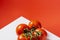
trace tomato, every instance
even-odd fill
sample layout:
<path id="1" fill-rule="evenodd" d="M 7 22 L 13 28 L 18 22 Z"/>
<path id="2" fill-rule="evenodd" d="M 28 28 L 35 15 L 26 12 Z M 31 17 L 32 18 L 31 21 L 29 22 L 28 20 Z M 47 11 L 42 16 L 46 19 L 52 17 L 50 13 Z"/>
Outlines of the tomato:
<path id="1" fill-rule="evenodd" d="M 30 39 L 30 36 L 26 37 L 24 33 L 22 33 L 22 34 L 18 36 L 18 40 L 30 40 Z M 37 39 L 33 38 L 31 40 L 35 40 Z"/>
<path id="2" fill-rule="evenodd" d="M 30 22 L 29 21 L 29 25 L 28 23 L 30 29 L 34 27 L 35 28 L 41 28 L 41 23 L 39 21 L 33 20 Z"/>
<path id="3" fill-rule="evenodd" d="M 42 40 L 46 40 L 47 35 L 46 31 L 40 28 L 37 29 L 33 32 L 31 33 L 33 34 L 29 35 L 26 37 L 25 33 L 23 33 L 18 36 L 18 40 Z M 28 33 L 27 32 L 27 34 L 28 34 Z M 32 39 L 31 38 L 32 36 Z"/>
<path id="4" fill-rule="evenodd" d="M 40 27 L 42 27 L 40 22 L 39 21 L 31 20 L 33 21 L 29 22 L 28 26 L 25 24 L 19 24 L 16 28 L 16 32 L 18 36 L 18 40 L 46 40 L 47 34 L 47 32 Z"/>
<path id="5" fill-rule="evenodd" d="M 20 34 L 18 37 L 18 40 L 27 40 L 27 39 L 24 34 Z"/>
<path id="6" fill-rule="evenodd" d="M 21 24 L 16 27 L 16 31 L 17 35 L 19 35 L 24 32 L 25 29 L 29 30 L 27 29 L 29 29 L 27 25 L 25 24 Z"/>
<path id="7" fill-rule="evenodd" d="M 46 40 L 47 34 L 48 33 L 44 30 L 40 28 L 36 29 L 34 34 L 36 35 L 37 33 L 35 32 L 38 32 L 39 33 L 37 37 L 38 39 L 39 40 Z"/>

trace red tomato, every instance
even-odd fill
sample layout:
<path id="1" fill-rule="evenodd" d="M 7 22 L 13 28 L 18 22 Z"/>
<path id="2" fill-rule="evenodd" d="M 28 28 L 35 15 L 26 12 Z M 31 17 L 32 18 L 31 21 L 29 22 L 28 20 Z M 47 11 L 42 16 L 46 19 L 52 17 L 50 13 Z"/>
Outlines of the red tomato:
<path id="1" fill-rule="evenodd" d="M 18 40 L 27 40 L 27 39 L 24 34 L 22 34 L 18 36 Z"/>
<path id="2" fill-rule="evenodd" d="M 39 28 L 35 30 L 35 32 L 36 30 L 35 35 L 37 31 L 38 33 L 39 31 L 40 35 L 39 34 L 37 38 L 39 39 L 37 40 L 46 40 L 47 34 L 48 33 L 44 30 L 40 28 Z"/>
<path id="3" fill-rule="evenodd" d="M 25 24 L 21 24 L 16 27 L 16 31 L 17 35 L 19 35 L 24 32 L 24 29 L 28 29 L 28 26 Z"/>
<path id="4" fill-rule="evenodd" d="M 25 34 L 22 34 L 18 36 L 18 40 L 30 40 L 30 37 L 26 37 Z M 37 40 L 34 38 L 32 38 L 32 40 Z"/>
<path id="5" fill-rule="evenodd" d="M 41 23 L 39 21 L 31 20 L 33 21 L 29 22 L 29 25 L 28 23 L 30 30 L 32 27 L 37 28 L 41 28 Z"/>

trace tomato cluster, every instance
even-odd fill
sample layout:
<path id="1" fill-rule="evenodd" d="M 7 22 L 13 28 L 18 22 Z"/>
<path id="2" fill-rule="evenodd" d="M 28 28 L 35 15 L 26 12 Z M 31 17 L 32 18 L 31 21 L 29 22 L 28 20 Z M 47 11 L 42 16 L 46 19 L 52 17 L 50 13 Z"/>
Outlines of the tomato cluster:
<path id="1" fill-rule="evenodd" d="M 30 21 L 28 25 L 24 24 L 21 24 L 16 27 L 16 32 L 18 36 L 18 39 L 16 40 L 46 40 L 46 38 L 47 34 L 45 30 L 43 30 L 40 22 L 38 21 L 32 20 L 31 23 Z"/>

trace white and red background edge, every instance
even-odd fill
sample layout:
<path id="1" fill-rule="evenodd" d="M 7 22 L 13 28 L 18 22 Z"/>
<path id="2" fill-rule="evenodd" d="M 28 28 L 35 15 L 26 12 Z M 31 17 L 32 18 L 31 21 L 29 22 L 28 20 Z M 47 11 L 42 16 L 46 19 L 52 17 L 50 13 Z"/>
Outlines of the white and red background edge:
<path id="1" fill-rule="evenodd" d="M 27 24 L 31 21 L 27 19 L 26 18 L 22 16 L 20 17 L 7 25 L 2 29 L 0 31 L 0 40 L 17 40 L 18 37 L 16 33 L 16 28 L 19 24 L 23 24 L 23 23 L 27 25 L 29 25 Z M 46 29 L 42 27 L 47 33 L 47 38 L 46 36 L 47 39 L 45 40 L 60 40 L 60 38 L 47 30 Z"/>

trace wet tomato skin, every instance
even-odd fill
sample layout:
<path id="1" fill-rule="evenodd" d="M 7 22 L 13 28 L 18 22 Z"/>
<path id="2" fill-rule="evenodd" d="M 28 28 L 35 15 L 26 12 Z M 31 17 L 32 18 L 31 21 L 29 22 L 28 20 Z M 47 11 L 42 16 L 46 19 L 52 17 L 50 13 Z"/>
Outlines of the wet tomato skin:
<path id="1" fill-rule="evenodd" d="M 25 36 L 23 35 L 25 34 L 21 34 L 18 36 L 18 40 L 27 40 Z"/>
<path id="2" fill-rule="evenodd" d="M 21 24 L 16 27 L 16 31 L 17 35 L 21 35 L 19 34 L 23 33 L 24 29 L 26 28 L 30 29 L 29 28 L 26 24 Z"/>
<path id="3" fill-rule="evenodd" d="M 29 25 L 30 30 L 32 27 L 38 28 L 41 28 L 42 27 L 40 22 L 36 20 L 31 20 L 28 25 Z"/>
<path id="4" fill-rule="evenodd" d="M 26 38 L 27 37 L 23 34 L 22 34 L 18 36 L 18 40 L 30 40 L 30 37 Z M 32 40 L 37 40 L 34 38 L 32 38 Z"/>
<path id="5" fill-rule="evenodd" d="M 42 34 L 37 37 L 38 39 L 39 40 L 46 40 L 47 34 L 48 33 L 44 30 L 40 28 L 39 28 L 34 31 L 41 32 L 41 33 Z"/>

